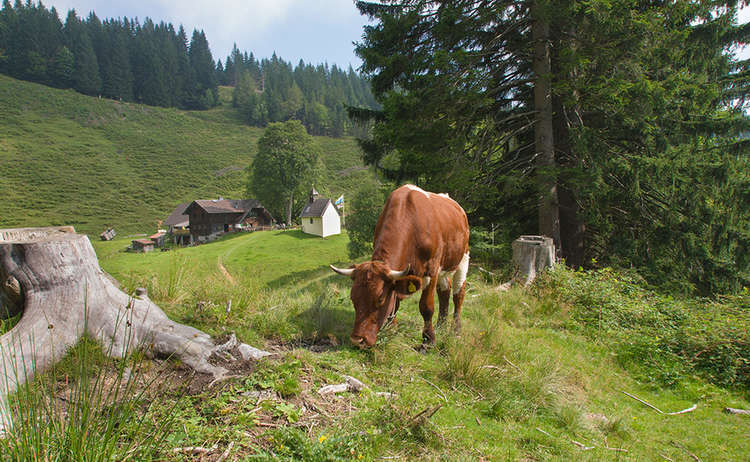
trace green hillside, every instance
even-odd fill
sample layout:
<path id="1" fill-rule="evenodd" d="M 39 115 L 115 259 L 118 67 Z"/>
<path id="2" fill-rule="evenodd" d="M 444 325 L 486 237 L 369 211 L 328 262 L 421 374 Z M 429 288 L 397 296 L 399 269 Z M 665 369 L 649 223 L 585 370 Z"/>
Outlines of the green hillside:
<path id="1" fill-rule="evenodd" d="M 160 108 L 84 96 L 70 90 L 58 90 L 0 75 L 0 189 L 4 197 L 3 213 L 0 217 L 0 227 L 17 227 L 55 225 L 74 225 L 79 232 L 97 233 L 112 225 L 120 232 L 147 232 L 155 230 L 157 221 L 165 218 L 178 203 L 200 198 L 226 197 L 239 198 L 244 196 L 246 168 L 252 161 L 262 129 L 244 125 L 230 105 L 231 89 L 221 88 L 222 105 L 209 111 L 188 111 Z M 322 148 L 325 180 L 317 187 L 322 193 L 337 194 L 350 191 L 363 182 L 372 180 L 372 175 L 362 168 L 355 140 L 351 138 L 336 139 L 316 137 Z"/>

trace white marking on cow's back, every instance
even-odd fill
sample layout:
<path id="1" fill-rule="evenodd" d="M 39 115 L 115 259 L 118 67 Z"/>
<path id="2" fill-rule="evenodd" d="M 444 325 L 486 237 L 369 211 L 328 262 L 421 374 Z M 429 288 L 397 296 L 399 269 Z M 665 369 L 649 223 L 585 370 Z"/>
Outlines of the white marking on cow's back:
<path id="1" fill-rule="evenodd" d="M 453 294 L 459 293 L 463 285 L 466 280 L 467 275 L 469 266 L 469 254 L 467 251 L 464 255 L 455 272 L 453 276 Z"/>
<path id="2" fill-rule="evenodd" d="M 416 186 L 411 184 L 408 184 L 404 186 L 413 191 L 421 192 L 423 194 L 429 199 L 430 197 L 430 193 Z"/>
<path id="3" fill-rule="evenodd" d="M 448 193 L 438 193 L 438 197 L 439 196 L 447 198 L 451 199 L 450 198 L 450 197 Z"/>

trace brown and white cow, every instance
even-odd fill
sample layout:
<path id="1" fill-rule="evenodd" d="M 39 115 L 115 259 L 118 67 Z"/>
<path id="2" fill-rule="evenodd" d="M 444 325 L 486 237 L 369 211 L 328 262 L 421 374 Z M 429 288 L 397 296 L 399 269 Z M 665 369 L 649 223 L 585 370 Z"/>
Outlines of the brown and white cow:
<path id="1" fill-rule="evenodd" d="M 372 346 L 376 343 L 378 332 L 388 319 L 393 319 L 402 299 L 422 289 L 419 306 L 424 322 L 423 343 L 432 344 L 435 340 L 432 318 L 434 311 L 434 295 L 437 288 L 439 303 L 438 326 L 444 322 L 448 314 L 450 293 L 452 287 L 454 307 L 454 327 L 459 330 L 461 309 L 465 293 L 465 284 L 469 263 L 469 229 L 467 217 L 461 206 L 445 194 L 430 193 L 412 185 L 404 185 L 391 193 L 378 220 L 375 232 L 372 260 L 347 269 L 331 268 L 338 273 L 352 278 L 351 298 L 356 312 L 354 327 L 350 337 L 353 343 L 361 347 Z"/>

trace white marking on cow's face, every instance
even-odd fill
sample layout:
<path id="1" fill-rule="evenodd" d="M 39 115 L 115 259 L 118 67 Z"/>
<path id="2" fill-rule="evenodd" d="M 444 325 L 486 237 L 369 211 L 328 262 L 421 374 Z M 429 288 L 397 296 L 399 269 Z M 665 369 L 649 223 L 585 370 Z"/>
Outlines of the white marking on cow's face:
<path id="1" fill-rule="evenodd" d="M 453 277 L 453 294 L 459 293 L 463 285 L 466 280 L 467 275 L 469 266 L 469 253 L 467 252 L 463 257 L 457 268 Z"/>
<path id="2" fill-rule="evenodd" d="M 404 186 L 413 191 L 421 192 L 423 194 L 429 199 L 430 197 L 430 193 L 416 186 L 411 184 L 408 184 Z"/>
<path id="3" fill-rule="evenodd" d="M 429 285 L 431 281 L 431 279 L 429 276 L 425 276 L 424 278 L 423 276 L 422 286 L 423 288 L 427 288 Z"/>

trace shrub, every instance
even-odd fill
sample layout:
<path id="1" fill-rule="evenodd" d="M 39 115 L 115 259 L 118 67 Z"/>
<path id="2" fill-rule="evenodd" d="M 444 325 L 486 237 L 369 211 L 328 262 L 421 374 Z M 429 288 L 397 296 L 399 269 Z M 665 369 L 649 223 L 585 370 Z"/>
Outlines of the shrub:
<path id="1" fill-rule="evenodd" d="M 372 252 L 372 245 L 374 233 L 378 218 L 388 195 L 390 191 L 390 186 L 383 185 L 379 188 L 374 186 L 368 186 L 357 191 L 352 199 L 350 203 L 351 211 L 347 218 L 347 228 L 350 240 L 348 246 L 348 250 L 350 258 L 355 259 Z"/>
<path id="2" fill-rule="evenodd" d="M 750 294 L 745 290 L 740 295 L 719 297 L 715 299 L 677 297 L 649 289 L 643 279 L 632 271 L 616 271 L 610 268 L 578 273 L 560 265 L 540 279 L 537 290 L 549 293 L 561 302 L 571 305 L 571 316 L 587 335 L 612 345 L 619 361 L 642 379 L 663 385 L 673 385 L 686 373 L 697 373 L 713 384 L 750 387 Z"/>

